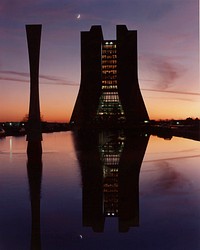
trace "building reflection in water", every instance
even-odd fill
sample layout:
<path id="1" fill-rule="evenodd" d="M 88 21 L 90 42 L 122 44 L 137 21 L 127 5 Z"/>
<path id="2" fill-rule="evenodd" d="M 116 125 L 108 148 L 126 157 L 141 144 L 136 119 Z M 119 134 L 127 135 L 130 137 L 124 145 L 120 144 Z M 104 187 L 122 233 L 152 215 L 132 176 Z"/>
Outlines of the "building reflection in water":
<path id="1" fill-rule="evenodd" d="M 27 158 L 28 156 L 27 165 L 27 171 L 29 184 L 29 188 L 31 205 L 32 227 L 31 232 L 31 250 L 41 250 L 41 242 L 40 221 L 40 204 L 41 192 L 42 170 L 42 150 L 41 141 L 30 141 L 28 142 L 27 151 Z"/>
<path id="2" fill-rule="evenodd" d="M 148 142 L 149 138 L 147 134 L 140 133 L 136 134 L 130 134 L 120 131 L 110 132 L 106 131 L 99 133 L 88 133 L 79 131 L 74 134 L 75 145 L 82 175 L 82 202 L 83 226 L 87 226 L 92 227 L 95 232 L 104 232 L 105 217 L 118 217 L 119 232 L 127 232 L 130 227 L 134 227 L 139 225 L 139 175 L 141 166 Z"/>

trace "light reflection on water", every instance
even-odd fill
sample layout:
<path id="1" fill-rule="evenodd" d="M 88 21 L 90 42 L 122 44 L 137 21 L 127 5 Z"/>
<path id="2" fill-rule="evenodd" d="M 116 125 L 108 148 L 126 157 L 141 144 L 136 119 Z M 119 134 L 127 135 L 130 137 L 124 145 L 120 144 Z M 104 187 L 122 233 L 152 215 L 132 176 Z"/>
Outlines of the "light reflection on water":
<path id="1" fill-rule="evenodd" d="M 0 213 L 0 250 L 31 249 L 34 240 L 37 244 L 35 249 L 144 249 L 187 249 L 196 250 L 200 248 L 200 181 L 199 161 L 200 157 L 200 142 L 174 137 L 170 140 L 166 140 L 153 136 L 149 138 L 142 137 L 134 139 L 134 135 L 127 140 L 122 148 L 123 135 L 115 137 L 106 135 L 108 137 L 100 137 L 100 145 L 97 137 L 75 135 L 71 132 L 61 132 L 63 133 L 44 134 L 42 145 L 43 151 L 41 163 L 35 163 L 39 167 L 35 174 L 31 174 L 32 168 L 26 154 L 27 144 L 25 137 L 7 137 L 0 140 L 0 196 L 1 200 Z M 37 211 L 40 207 L 40 214 L 34 212 L 34 221 L 40 224 L 39 234 L 31 226 L 32 217 L 31 212 Z M 120 149 L 123 152 L 117 166 L 110 171 L 109 163 L 116 164 Z M 119 233 L 121 224 L 126 230 L 128 225 L 129 230 L 125 233 Z M 112 157 L 106 158 L 109 150 Z M 94 232 L 97 227 L 101 233 Z M 115 190 L 108 189 L 115 187 Z M 112 192 L 116 192 L 113 197 Z M 124 208 L 125 212 L 120 212 Z"/>

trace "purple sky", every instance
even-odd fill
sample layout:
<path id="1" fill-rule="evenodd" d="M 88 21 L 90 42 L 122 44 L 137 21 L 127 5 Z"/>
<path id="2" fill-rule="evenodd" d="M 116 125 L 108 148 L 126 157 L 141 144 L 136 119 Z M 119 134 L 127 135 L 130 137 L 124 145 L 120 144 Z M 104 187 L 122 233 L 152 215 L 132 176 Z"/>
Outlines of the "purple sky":
<path id="1" fill-rule="evenodd" d="M 90 30 L 91 25 L 102 25 L 104 39 L 116 39 L 116 24 L 125 24 L 129 30 L 138 30 L 138 37 L 139 81 L 145 103 L 151 119 L 200 117 L 200 98 L 198 57 L 199 53 L 199 31 L 198 0 L 77 0 L 25 0 L 1 0 L 0 7 L 0 101 L 1 105 L 0 114 L 0 121 L 11 120 L 20 120 L 28 113 L 29 95 L 29 68 L 25 24 L 33 24 L 38 23 L 43 25 L 40 60 L 40 86 L 41 112 L 44 119 L 51 121 L 68 121 L 79 89 L 80 77 L 80 32 Z M 80 14 L 80 18 L 76 17 Z"/>

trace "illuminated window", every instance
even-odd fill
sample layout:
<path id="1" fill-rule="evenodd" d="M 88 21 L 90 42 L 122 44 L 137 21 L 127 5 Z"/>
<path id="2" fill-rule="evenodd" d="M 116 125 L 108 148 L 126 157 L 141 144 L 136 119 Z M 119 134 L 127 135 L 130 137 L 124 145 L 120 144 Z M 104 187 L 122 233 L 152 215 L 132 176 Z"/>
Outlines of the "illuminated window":
<path id="1" fill-rule="evenodd" d="M 104 43 L 102 46 L 102 93 L 100 98 L 96 117 L 98 121 L 121 121 L 119 122 L 125 121 L 125 117 L 124 113 L 118 93 L 117 78 L 117 46 L 115 41 L 104 41 Z"/>

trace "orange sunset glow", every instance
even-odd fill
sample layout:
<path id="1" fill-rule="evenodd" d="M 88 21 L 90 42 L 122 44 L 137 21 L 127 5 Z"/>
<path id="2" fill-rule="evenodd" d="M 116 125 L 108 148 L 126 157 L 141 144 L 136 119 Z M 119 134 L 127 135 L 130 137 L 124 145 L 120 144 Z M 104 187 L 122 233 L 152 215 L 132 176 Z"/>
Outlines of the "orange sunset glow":
<path id="1" fill-rule="evenodd" d="M 25 23 L 42 23 L 42 28 L 40 58 L 40 107 L 42 120 L 52 122 L 69 122 L 77 96 L 80 84 L 81 75 L 80 60 L 80 31 L 89 30 L 93 24 L 102 25 L 105 39 L 115 39 L 115 25 L 124 24 L 131 30 L 138 30 L 138 72 L 140 88 L 150 119 L 186 119 L 187 117 L 200 118 L 200 98 L 198 57 L 199 53 L 198 42 L 198 1 L 171 1 L 169 5 L 166 0 L 162 3 L 156 0 L 147 8 L 143 1 L 136 5 L 130 1 L 121 3 L 120 8 L 116 5 L 102 4 L 99 8 L 95 8 L 95 1 L 90 5 L 90 1 L 86 1 L 86 6 L 80 4 L 77 13 L 77 5 L 73 3 L 62 7 L 62 3 L 52 3 L 56 10 L 52 13 L 52 6 L 33 2 L 25 3 L 21 1 L 20 5 L 17 5 L 14 12 L 9 3 L 4 0 L 0 5 L 2 20 L 1 24 L 0 63 L 0 98 L 1 102 L 0 115 L 0 122 L 11 121 L 21 121 L 28 112 L 29 102 L 29 67 L 27 45 L 25 30 Z M 35 9 L 32 15 L 31 8 Z"/>

